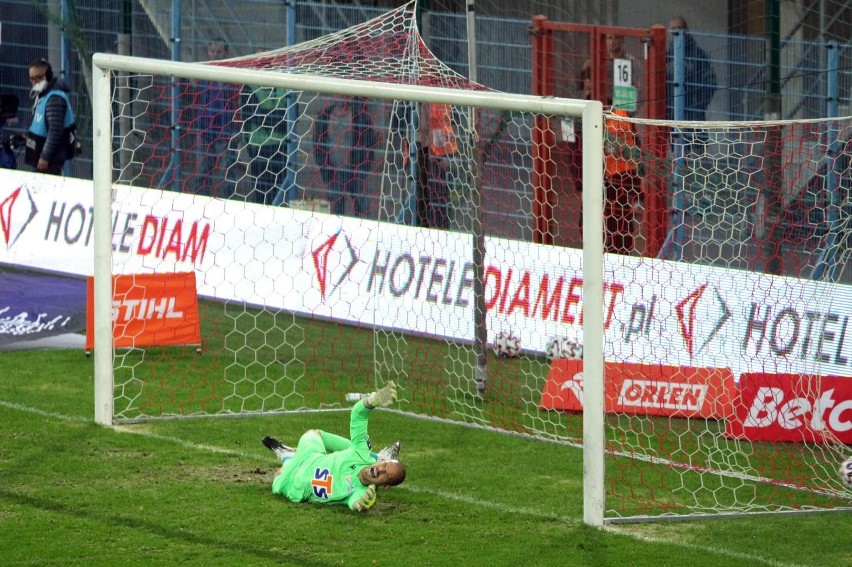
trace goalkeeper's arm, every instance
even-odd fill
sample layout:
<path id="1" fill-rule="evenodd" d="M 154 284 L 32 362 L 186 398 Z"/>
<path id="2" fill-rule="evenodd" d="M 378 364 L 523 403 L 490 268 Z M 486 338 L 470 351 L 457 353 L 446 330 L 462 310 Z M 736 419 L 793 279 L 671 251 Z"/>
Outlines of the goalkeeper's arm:
<path id="1" fill-rule="evenodd" d="M 390 380 L 384 387 L 377 391 L 370 394 L 365 398 L 356 403 L 352 410 L 350 420 L 350 438 L 353 448 L 360 454 L 365 456 L 370 454 L 370 450 L 365 440 L 367 434 L 368 418 L 373 409 L 377 407 L 386 407 L 391 405 L 397 398 L 397 393 L 395 383 Z"/>

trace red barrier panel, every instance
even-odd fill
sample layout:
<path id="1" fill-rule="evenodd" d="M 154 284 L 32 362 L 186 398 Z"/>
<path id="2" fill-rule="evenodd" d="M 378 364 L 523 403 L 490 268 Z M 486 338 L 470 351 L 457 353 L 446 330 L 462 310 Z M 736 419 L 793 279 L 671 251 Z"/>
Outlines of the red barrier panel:
<path id="1" fill-rule="evenodd" d="M 831 376 L 812 376 L 792 374 L 777 374 L 743 373 L 739 385 L 739 397 L 732 417 L 728 420 L 725 433 L 730 437 L 758 441 L 783 441 L 824 443 L 839 441 L 846 444 L 852 444 L 852 378 Z"/>
<path id="2" fill-rule="evenodd" d="M 733 375 L 729 369 L 668 366 L 663 365 L 607 362 L 605 366 L 605 411 L 612 413 L 619 413 L 723 419 L 732 413 L 734 386 Z M 540 408 L 567 411 L 583 411 L 583 395 L 582 360 L 557 360 L 552 362 L 540 403 Z"/>

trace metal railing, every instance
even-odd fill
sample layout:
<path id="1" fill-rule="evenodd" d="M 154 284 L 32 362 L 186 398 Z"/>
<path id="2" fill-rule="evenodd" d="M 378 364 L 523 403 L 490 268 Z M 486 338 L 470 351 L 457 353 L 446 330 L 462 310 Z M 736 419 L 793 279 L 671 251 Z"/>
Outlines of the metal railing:
<path id="1" fill-rule="evenodd" d="M 226 37 L 233 55 L 246 55 L 262 48 L 273 48 L 286 45 L 287 9 L 281 0 L 183 0 L 180 5 L 181 54 L 182 60 L 205 60 L 207 43 L 215 37 Z M 852 88 L 852 45 L 790 39 L 784 42 L 781 62 L 784 119 L 824 117 L 848 113 Z M 758 120 L 763 118 L 766 39 L 762 37 L 694 32 L 690 33 L 708 55 L 719 85 L 707 111 L 707 120 Z M 522 94 L 530 93 L 531 75 L 530 20 L 490 17 L 477 17 L 478 81 L 497 90 Z M 60 58 L 61 46 L 53 45 L 46 17 L 28 0 L 5 0 L 4 5 L 4 29 L 0 93 L 18 95 L 22 102 L 27 101 L 26 66 L 37 57 Z M 80 35 L 90 53 L 116 51 L 117 35 L 123 16 L 120 3 L 103 0 L 77 0 L 72 25 L 67 26 L 61 40 L 68 48 L 70 35 Z M 169 21 L 175 0 L 139 0 L 132 2 L 131 48 L 134 55 L 151 58 L 171 58 L 172 37 Z M 297 42 L 313 38 L 381 15 L 385 9 L 314 2 L 297 2 L 296 16 Z M 436 56 L 462 75 L 468 73 L 466 22 L 464 14 L 431 13 L 426 41 Z M 81 132 L 85 139 L 88 116 L 87 93 L 82 86 L 81 65 L 72 47 L 63 63 L 53 63 L 73 88 L 72 102 L 84 122 Z M 22 127 L 29 123 L 28 105 L 22 103 L 19 117 Z M 832 108 L 828 91 L 830 84 L 837 84 L 837 100 Z M 838 66 L 831 68 L 828 52 L 836 47 Z M 73 175 L 88 176 L 91 168 L 74 166 Z"/>

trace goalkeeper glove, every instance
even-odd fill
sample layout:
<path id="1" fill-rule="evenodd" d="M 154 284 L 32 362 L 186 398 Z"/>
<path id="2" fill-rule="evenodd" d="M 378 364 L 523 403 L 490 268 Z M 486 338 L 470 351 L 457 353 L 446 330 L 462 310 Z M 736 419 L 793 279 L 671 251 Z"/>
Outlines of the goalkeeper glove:
<path id="1" fill-rule="evenodd" d="M 368 395 L 365 401 L 370 408 L 381 407 L 387 407 L 397 400 L 397 393 L 396 386 L 393 381 L 389 381 L 383 388 Z"/>
<path id="2" fill-rule="evenodd" d="M 377 498 L 376 495 L 376 486 L 370 485 L 365 493 L 354 503 L 353 508 L 356 512 L 362 512 L 367 510 L 375 504 Z"/>

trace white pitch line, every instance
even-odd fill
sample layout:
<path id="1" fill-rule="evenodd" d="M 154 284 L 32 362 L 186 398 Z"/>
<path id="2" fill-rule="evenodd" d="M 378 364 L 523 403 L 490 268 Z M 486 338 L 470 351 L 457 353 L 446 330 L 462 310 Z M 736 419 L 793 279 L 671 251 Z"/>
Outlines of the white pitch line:
<path id="1" fill-rule="evenodd" d="M 218 447 L 194 443 L 183 439 L 158 434 L 147 431 L 135 430 L 131 429 L 126 426 L 112 426 L 111 429 L 121 433 L 130 433 L 155 439 L 170 442 L 190 448 L 203 450 L 223 454 L 231 454 L 236 456 L 249 457 L 256 457 L 257 454 L 225 449 Z M 78 423 L 93 423 L 92 417 L 74 416 L 70 416 L 53 412 L 49 412 L 16 403 L 8 402 L 0 400 L 0 407 L 16 410 L 62 421 Z"/>
<path id="2" fill-rule="evenodd" d="M 138 435 L 157 440 L 166 441 L 189 448 L 221 454 L 244 457 L 251 457 L 256 458 L 256 453 L 251 453 L 202 444 L 200 444 L 172 436 L 168 436 L 150 432 L 150 431 L 135 430 L 125 426 L 113 426 L 112 429 L 120 433 L 128 433 Z"/>
<path id="3" fill-rule="evenodd" d="M 674 546 L 704 553 L 706 552 L 727 557 L 738 560 L 747 561 L 751 564 L 760 563 L 773 567 L 808 567 L 804 565 L 785 563 L 763 557 L 729 550 L 722 548 L 704 546 L 681 541 L 675 541 L 668 539 L 656 538 L 641 534 L 635 533 L 625 529 L 624 526 L 605 526 L 603 530 L 616 534 L 625 535 L 641 541 L 659 544 L 674 545 Z"/>
<path id="4" fill-rule="evenodd" d="M 542 511 L 529 508 L 519 508 L 495 502 L 488 501 L 459 494 L 435 490 L 414 485 L 406 485 L 404 484 L 394 488 L 395 490 L 402 489 L 415 493 L 433 495 L 446 499 L 517 515 L 522 515 L 561 522 L 571 524 L 581 524 L 580 518 L 572 516 L 565 516 L 554 513 L 542 512 Z"/>
<path id="5" fill-rule="evenodd" d="M 397 489 L 402 489 L 414 493 L 431 495 L 458 502 L 508 513 L 549 520 L 554 520 L 568 524 L 581 524 L 580 517 L 559 515 L 528 508 L 520 508 L 458 494 L 412 485 L 400 485 Z M 717 547 L 702 546 L 685 542 L 654 538 L 632 532 L 622 526 L 604 526 L 604 530 L 614 534 L 622 535 L 646 542 L 671 545 L 683 548 L 766 565 L 772 567 L 808 567 L 802 565 L 785 563 L 759 556 L 746 554 Z M 219 447 L 201 444 L 176 437 L 157 434 L 149 431 L 134 430 L 126 426 L 113 426 L 112 429 L 120 433 L 128 433 L 177 444 L 184 447 L 221 454 L 227 454 L 247 458 L 256 459 L 258 453 L 225 449 Z M 21 411 L 63 421 L 79 423 L 91 423 L 91 417 L 71 416 L 46 411 L 16 403 L 0 400 L 0 407 Z"/>
<path id="6" fill-rule="evenodd" d="M 88 417 L 68 416 L 63 414 L 59 414 L 38 409 L 16 403 L 0 400 L 0 407 L 2 407 L 51 418 L 62 421 L 66 421 L 82 423 L 93 422 L 93 419 Z"/>

